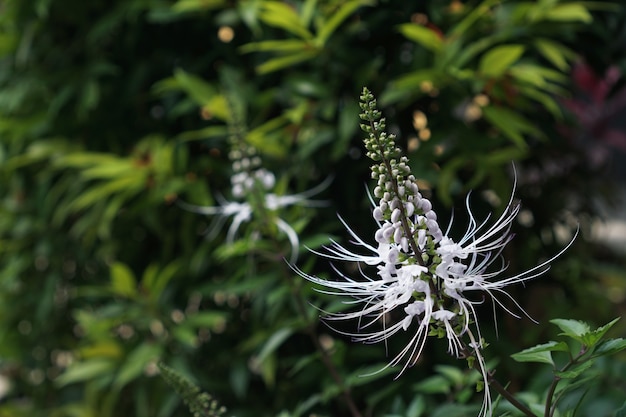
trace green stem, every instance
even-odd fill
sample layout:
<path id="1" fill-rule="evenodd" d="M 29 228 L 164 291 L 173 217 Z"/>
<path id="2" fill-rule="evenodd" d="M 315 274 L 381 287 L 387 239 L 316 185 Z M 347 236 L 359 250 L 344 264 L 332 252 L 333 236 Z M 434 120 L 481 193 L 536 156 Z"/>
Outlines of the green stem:
<path id="1" fill-rule="evenodd" d="M 480 361 L 482 360 L 481 356 L 478 350 L 478 344 L 472 332 L 468 329 L 467 333 L 471 341 L 473 346 L 475 346 L 474 350 L 469 350 L 467 346 L 463 343 L 463 347 L 462 351 L 466 358 L 467 357 L 474 356 L 473 366 L 479 373 L 484 374 L 487 383 L 492 387 L 511 404 L 529 417 L 536 417 L 534 413 L 525 405 L 515 398 L 516 397 L 503 386 L 499 382 L 494 376 L 494 373 L 487 370 L 485 364 L 485 369 L 481 369 Z"/>
<path id="2" fill-rule="evenodd" d="M 556 400 L 553 405 L 553 397 L 558 384 L 560 382 L 561 378 L 555 375 L 551 384 L 549 388 L 546 400 L 546 404 L 544 412 L 544 417 L 552 417 L 556 408 Z M 583 345 L 578 355 L 573 359 L 570 354 L 570 360 L 559 372 L 564 372 L 577 363 L 583 355 L 584 356 L 587 352 L 587 348 Z"/>
<path id="3" fill-rule="evenodd" d="M 527 407 L 519 401 L 503 386 L 495 378 L 492 373 L 488 373 L 487 378 L 491 387 L 492 387 L 510 403 L 522 412 L 529 417 L 536 417 L 536 415 Z"/>

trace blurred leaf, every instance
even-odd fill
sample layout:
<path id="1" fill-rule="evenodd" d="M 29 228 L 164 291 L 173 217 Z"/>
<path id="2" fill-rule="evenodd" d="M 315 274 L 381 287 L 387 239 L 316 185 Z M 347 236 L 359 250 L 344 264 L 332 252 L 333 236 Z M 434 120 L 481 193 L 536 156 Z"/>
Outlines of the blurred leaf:
<path id="1" fill-rule="evenodd" d="M 555 42 L 545 38 L 535 39 L 534 43 L 539 52 L 550 62 L 561 71 L 565 71 L 570 68 L 569 61 L 575 58 L 576 56 L 575 52 L 561 44 Z"/>
<path id="2" fill-rule="evenodd" d="M 300 52 L 269 59 L 262 64 L 258 65 L 256 69 L 259 74 L 267 74 L 284 68 L 289 67 L 314 58 L 320 53 L 316 50 L 305 50 Z"/>
<path id="3" fill-rule="evenodd" d="M 439 52 L 443 46 L 443 41 L 438 33 L 424 26 L 410 23 L 411 24 L 404 24 L 399 26 L 399 30 L 406 38 L 419 44 L 425 48 L 433 52 Z"/>
<path id="4" fill-rule="evenodd" d="M 162 352 L 162 347 L 156 344 L 150 343 L 142 343 L 137 347 L 127 356 L 125 361 L 121 366 L 115 378 L 113 386 L 116 390 L 121 388 L 144 373 L 145 369 L 149 363 L 156 363 Z"/>
<path id="5" fill-rule="evenodd" d="M 448 379 L 441 375 L 433 375 L 425 379 L 414 386 L 417 391 L 429 394 L 438 394 L 436 393 L 446 394 L 451 391 L 451 383 Z"/>
<path id="6" fill-rule="evenodd" d="M 457 24 L 453 27 L 449 35 L 454 38 L 464 36 L 468 30 L 474 26 L 479 19 L 490 12 L 492 6 L 498 3 L 500 0 L 485 0 L 477 6 L 471 9 L 471 11 Z"/>
<path id="7" fill-rule="evenodd" d="M 303 24 L 294 7 L 288 4 L 276 1 L 265 1 L 261 3 L 261 11 L 258 17 L 268 25 L 283 29 L 303 39 L 311 39 L 314 37 L 311 33 Z"/>
<path id="8" fill-rule="evenodd" d="M 324 45 L 328 39 L 343 22 L 361 6 L 369 5 L 373 5 L 375 1 L 369 0 L 350 0 L 340 5 L 338 10 L 331 14 L 330 18 L 323 23 L 319 29 L 316 38 L 316 40 L 319 44 Z"/>
<path id="9" fill-rule="evenodd" d="M 361 368 L 346 377 L 345 382 L 347 386 L 352 387 L 364 385 L 384 377 L 391 374 L 398 373 L 398 369 L 386 366 L 388 364 L 376 364 Z"/>
<path id="10" fill-rule="evenodd" d="M 511 110 L 502 107 L 488 106 L 482 109 L 484 117 L 516 145 L 522 150 L 526 149 L 527 145 L 523 135 L 528 134 L 541 138 L 543 135 L 534 124 L 523 117 L 515 113 Z"/>
<path id="11" fill-rule="evenodd" d="M 79 382 L 88 381 L 106 375 L 110 375 L 114 370 L 116 366 L 115 362 L 108 359 L 101 359 L 95 358 L 81 362 L 76 362 L 69 367 L 65 372 L 55 379 L 55 383 L 59 386 L 63 386 Z"/>
<path id="12" fill-rule="evenodd" d="M 275 332 L 269 337 L 257 356 L 258 363 L 262 363 L 280 347 L 293 333 L 293 329 L 289 328 L 281 328 Z"/>
<path id="13" fill-rule="evenodd" d="M 200 11 L 213 9 L 221 7 L 226 4 L 226 0 L 178 0 L 170 7 L 176 12 L 183 13 Z"/>
<path id="14" fill-rule="evenodd" d="M 496 47 L 485 53 L 482 57 L 479 64 L 479 72 L 485 76 L 490 77 L 500 77 L 521 57 L 524 52 L 525 48 L 523 45 L 517 45 L 511 44 Z"/>
<path id="15" fill-rule="evenodd" d="M 583 3 L 573 3 L 571 4 L 564 4 L 558 5 L 546 12 L 543 16 L 545 19 L 555 21 L 562 21 L 571 22 L 578 21 L 586 23 L 589 23 L 594 19 Z"/>
<path id="16" fill-rule="evenodd" d="M 623 405 L 619 409 L 615 411 L 614 417 L 626 417 L 626 400 Z"/>
<path id="17" fill-rule="evenodd" d="M 131 269 L 127 265 L 117 262 L 111 266 L 111 287 L 116 294 L 125 297 L 133 297 L 137 295 L 137 281 Z"/>
<path id="18" fill-rule="evenodd" d="M 166 267 L 159 271 L 155 265 L 150 265 L 144 272 L 141 282 L 141 287 L 148 291 L 149 297 L 154 301 L 158 300 L 169 282 L 179 271 L 181 267 L 180 262 L 174 261 L 167 265 Z"/>
<path id="19" fill-rule="evenodd" d="M 258 52 L 274 52 L 284 54 L 309 50 L 313 49 L 313 45 L 307 41 L 291 39 L 283 39 L 279 40 L 271 40 L 249 43 L 240 47 L 240 51 L 243 53 Z"/>

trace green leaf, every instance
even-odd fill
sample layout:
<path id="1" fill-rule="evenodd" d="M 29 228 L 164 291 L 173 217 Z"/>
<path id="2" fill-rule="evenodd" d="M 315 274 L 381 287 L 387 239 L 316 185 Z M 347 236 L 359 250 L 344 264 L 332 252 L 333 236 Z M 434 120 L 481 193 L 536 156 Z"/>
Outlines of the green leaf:
<path id="1" fill-rule="evenodd" d="M 561 335 L 567 336 L 584 344 L 583 335 L 584 335 L 590 332 L 590 328 L 588 324 L 581 321 L 569 319 L 554 319 L 549 321 L 559 327 L 562 331 Z"/>
<path id="2" fill-rule="evenodd" d="M 218 94 L 216 89 L 210 84 L 205 81 L 201 78 L 188 73 L 181 69 L 176 69 L 174 72 L 174 77 L 184 91 L 199 105 L 205 105 L 208 103 Z"/>
<path id="3" fill-rule="evenodd" d="M 570 49 L 559 43 L 554 42 L 548 39 L 542 39 L 538 39 L 534 42 L 537 49 L 545 59 L 552 63 L 557 68 L 562 71 L 568 70 L 570 66 L 568 61 L 575 58 L 576 54 Z"/>
<path id="4" fill-rule="evenodd" d="M 219 311 L 200 311 L 200 312 L 187 316 L 184 323 L 188 325 L 193 327 L 213 329 L 223 327 L 226 321 L 226 313 Z"/>
<path id="5" fill-rule="evenodd" d="M 473 8 L 473 10 L 451 30 L 450 35 L 455 38 L 463 37 L 466 31 L 475 26 L 475 23 L 484 15 L 489 14 L 492 6 L 500 2 L 502 0 L 486 0 L 479 5 Z"/>
<path id="6" fill-rule="evenodd" d="M 626 417 L 626 402 L 624 402 L 624 404 L 619 409 L 615 411 L 614 417 Z"/>
<path id="7" fill-rule="evenodd" d="M 419 383 L 414 386 L 415 390 L 424 393 L 430 394 L 434 394 L 438 393 L 445 394 L 449 393 L 451 390 L 451 382 L 445 377 L 441 375 L 435 375 L 425 379 Z"/>
<path id="8" fill-rule="evenodd" d="M 293 66 L 297 64 L 314 58 L 319 54 L 319 50 L 305 50 L 300 52 L 270 59 L 256 67 L 256 71 L 260 74 L 266 74 L 288 67 Z"/>
<path id="9" fill-rule="evenodd" d="M 597 329 L 583 335 L 583 342 L 586 346 L 591 347 L 595 346 L 614 325 L 618 322 L 620 318 L 618 317 L 607 324 Z"/>
<path id="10" fill-rule="evenodd" d="M 320 28 L 317 35 L 317 41 L 320 45 L 324 45 L 328 39 L 335 31 L 340 24 L 344 21 L 360 7 L 364 5 L 372 5 L 374 1 L 360 0 L 353 0 L 345 3 L 335 12 L 331 16 Z"/>
<path id="11" fill-rule="evenodd" d="M 574 22 L 576 21 L 586 23 L 590 23 L 594 18 L 583 4 L 574 4 L 564 4 L 558 5 L 552 9 L 543 14 L 543 18 L 547 20 L 566 22 Z"/>
<path id="12" fill-rule="evenodd" d="M 133 350 L 127 357 L 116 376 L 113 386 L 117 389 L 121 388 L 133 380 L 142 375 L 147 365 L 151 362 L 156 362 L 162 351 L 162 347 L 159 345 L 151 343 L 143 343 Z"/>
<path id="13" fill-rule="evenodd" d="M 115 368 L 115 362 L 109 359 L 93 359 L 82 362 L 76 362 L 69 367 L 63 374 L 56 378 L 55 383 L 60 386 L 68 385 L 73 383 L 92 380 L 101 376 L 110 374 Z"/>
<path id="14" fill-rule="evenodd" d="M 180 262 L 173 261 L 160 271 L 159 272 L 153 264 L 147 267 L 143 275 L 141 283 L 143 288 L 145 288 L 149 294 L 150 298 L 154 301 L 158 299 L 169 282 L 180 269 Z"/>
<path id="15" fill-rule="evenodd" d="M 137 295 L 137 284 L 136 279 L 131 269 L 127 265 L 117 262 L 111 266 L 111 287 L 115 294 L 126 297 L 132 297 Z"/>
<path id="16" fill-rule="evenodd" d="M 463 372 L 460 368 L 452 366 L 444 365 L 438 365 L 434 368 L 436 372 L 445 377 L 455 386 L 461 386 L 465 380 L 465 376 Z"/>
<path id="17" fill-rule="evenodd" d="M 626 340 L 622 338 L 612 339 L 600 343 L 593 353 L 592 357 L 597 357 L 602 356 L 611 355 L 626 349 Z"/>
<path id="18" fill-rule="evenodd" d="M 312 49 L 313 47 L 312 43 L 307 41 L 294 39 L 287 39 L 283 40 L 270 40 L 250 43 L 243 45 L 239 48 L 242 53 L 259 52 L 273 52 L 285 54 L 292 52 L 297 52 Z"/>
<path id="19" fill-rule="evenodd" d="M 259 14 L 259 18 L 268 25 L 283 29 L 303 39 L 311 39 L 314 37 L 311 33 L 302 23 L 294 7 L 286 3 L 275 1 L 266 1 L 262 3 L 261 10 Z"/>
<path id="20" fill-rule="evenodd" d="M 551 352 L 558 351 L 569 351 L 568 345 L 564 342 L 549 341 L 550 342 L 532 347 L 511 355 L 513 359 L 519 362 L 536 362 L 554 365 L 553 358 L 552 360 Z"/>
<path id="21" fill-rule="evenodd" d="M 218 8 L 222 6 L 226 3 L 225 0 L 179 0 L 174 4 L 172 6 L 172 10 L 178 13 L 184 13 L 200 11 L 208 10 Z"/>
<path id="22" fill-rule="evenodd" d="M 370 365 L 366 367 L 358 369 L 358 370 L 347 376 L 345 382 L 347 386 L 351 387 L 363 385 L 367 384 L 373 381 L 398 372 L 398 370 L 391 367 L 385 367 L 385 364 L 376 364 L 374 365 Z"/>
<path id="23" fill-rule="evenodd" d="M 399 25 L 399 30 L 406 38 L 419 44 L 430 51 L 439 52 L 443 46 L 443 41 L 439 34 L 432 30 L 424 26 L 411 23 Z"/>
<path id="24" fill-rule="evenodd" d="M 259 353 L 257 357 L 258 362 L 262 363 L 282 345 L 293 333 L 293 329 L 289 328 L 282 328 L 277 331 L 268 339 Z"/>
<path id="25" fill-rule="evenodd" d="M 581 378 L 575 380 L 573 379 L 563 379 L 558 385 L 555 391 L 555 395 L 558 397 L 566 393 L 592 383 L 598 376 L 597 371 L 591 371 Z"/>
<path id="26" fill-rule="evenodd" d="M 223 138 L 227 137 L 228 133 L 228 126 L 211 126 L 197 130 L 188 131 L 181 133 L 175 138 L 183 142 L 198 140 L 202 140 L 214 138 Z"/>
<path id="27" fill-rule="evenodd" d="M 519 115 L 508 109 L 502 107 L 498 107 L 490 105 L 483 108 L 483 115 L 487 121 L 497 128 L 516 145 L 522 150 L 526 149 L 527 145 L 523 135 L 528 134 L 538 137 L 543 137 L 543 133 L 527 119 Z"/>
<path id="28" fill-rule="evenodd" d="M 479 63 L 479 72 L 485 76 L 490 77 L 498 77 L 502 75 L 521 57 L 525 50 L 523 45 L 511 44 L 496 47 L 490 50 L 483 55 Z"/>
<path id="29" fill-rule="evenodd" d="M 593 366 L 594 360 L 587 360 L 579 364 L 566 371 L 554 371 L 555 376 L 564 379 L 573 379 L 577 377 L 592 366 Z"/>

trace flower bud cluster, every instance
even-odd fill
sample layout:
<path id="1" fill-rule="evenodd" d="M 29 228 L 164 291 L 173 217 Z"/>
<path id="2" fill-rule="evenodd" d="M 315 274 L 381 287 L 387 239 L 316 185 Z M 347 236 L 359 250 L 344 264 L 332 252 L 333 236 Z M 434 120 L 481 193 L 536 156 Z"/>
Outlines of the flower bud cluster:
<path id="1" fill-rule="evenodd" d="M 229 156 L 232 162 L 233 174 L 231 178 L 232 193 L 235 198 L 244 198 L 255 186 L 259 186 L 266 192 L 275 186 L 275 177 L 273 173 L 261 167 L 262 160 L 257 154 L 255 148 L 247 146 L 231 150 Z"/>

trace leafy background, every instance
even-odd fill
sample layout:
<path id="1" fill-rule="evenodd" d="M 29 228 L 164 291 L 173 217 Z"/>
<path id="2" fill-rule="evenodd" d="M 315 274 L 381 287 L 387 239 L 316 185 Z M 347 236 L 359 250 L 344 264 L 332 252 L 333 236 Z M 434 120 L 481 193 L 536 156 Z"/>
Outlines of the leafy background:
<path id="1" fill-rule="evenodd" d="M 579 226 L 577 242 L 544 277 L 513 293 L 539 325 L 498 314 L 497 340 L 488 305 L 483 326 L 491 343 L 488 354 L 513 390 L 536 396 L 548 383 L 540 367 L 522 366 L 506 356 L 557 334 L 548 321 L 556 317 L 584 319 L 600 325 L 624 314 L 626 293 L 623 228 L 625 135 L 623 131 L 626 11 L 620 1 L 475 1 L 325 0 L 288 1 L 150 0 L 100 1 L 54 0 L 0 1 L 0 416 L 171 416 L 187 414 L 179 396 L 157 375 L 160 360 L 192 379 L 227 407 L 231 416 L 368 415 L 472 415 L 477 410 L 471 374 L 446 356 L 444 343 L 431 343 L 423 361 L 395 382 L 393 371 L 361 377 L 385 364 L 385 346 L 357 346 L 320 323 L 314 305 L 331 310 L 345 307 L 317 293 L 294 274 L 282 258 L 289 256 L 289 242 L 261 216 L 242 226 L 234 245 L 224 244 L 226 230 L 209 240 L 212 219 L 182 209 L 176 201 L 216 206 L 218 194 L 230 198 L 229 137 L 234 126 L 244 132 L 243 140 L 258 149 L 266 167 L 277 174 L 280 193 L 299 193 L 332 178 L 332 184 L 316 197 L 328 203 L 320 207 L 289 207 L 276 214 L 297 229 L 302 244 L 315 249 L 332 238 L 349 240 L 337 214 L 366 239 L 373 231 L 366 186 L 370 172 L 361 147 L 357 100 L 363 85 L 374 91 L 425 192 L 430 194 L 444 223 L 455 213 L 455 225 L 462 233 L 464 198 L 470 189 L 477 216 L 502 210 L 516 179 L 516 193 L 525 207 L 507 253 L 511 271 L 520 271 L 557 252 Z M 626 371 L 623 356 L 595 364 L 599 376 L 579 412 L 605 416 L 622 404 Z M 302 248 L 297 266 L 318 275 L 331 276 L 334 270 Z M 401 337 L 388 345 L 389 353 L 402 344 Z M 617 323 L 612 334 L 624 333 L 625 323 Z"/>

